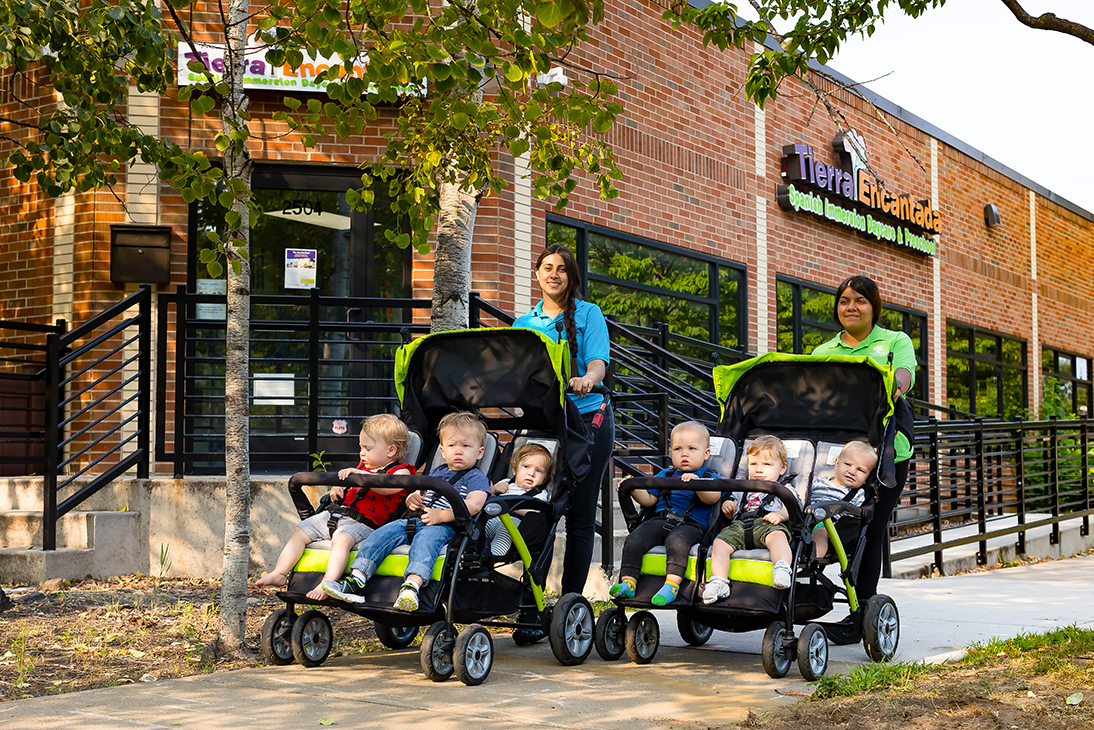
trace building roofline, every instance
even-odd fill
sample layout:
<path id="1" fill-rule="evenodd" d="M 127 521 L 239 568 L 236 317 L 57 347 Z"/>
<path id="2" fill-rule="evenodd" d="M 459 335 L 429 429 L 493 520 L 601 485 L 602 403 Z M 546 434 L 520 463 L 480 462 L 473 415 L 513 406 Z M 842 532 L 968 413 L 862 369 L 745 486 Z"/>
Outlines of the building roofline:
<path id="1" fill-rule="evenodd" d="M 879 109 L 907 124 L 931 136 L 976 161 L 1033 191 L 1042 197 L 1089 221 L 1094 222 L 1094 213 L 1072 202 L 954 136 L 828 66 L 810 60 L 810 68 L 832 77 L 845 85 L 856 86 L 856 92 Z M 712 4 L 714 0 L 688 0 L 691 6 L 700 9 Z M 780 47 L 769 34 L 764 45 L 775 51 Z"/>

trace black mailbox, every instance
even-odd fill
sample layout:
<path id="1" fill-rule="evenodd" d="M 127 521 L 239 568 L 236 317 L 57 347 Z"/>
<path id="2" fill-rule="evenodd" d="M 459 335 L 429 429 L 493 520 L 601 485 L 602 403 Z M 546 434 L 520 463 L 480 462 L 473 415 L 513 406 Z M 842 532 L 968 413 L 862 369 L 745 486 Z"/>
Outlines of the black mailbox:
<path id="1" fill-rule="evenodd" d="M 111 225 L 110 280 L 117 283 L 167 283 L 170 279 L 170 255 L 171 227 L 165 226 L 123 225 Z"/>

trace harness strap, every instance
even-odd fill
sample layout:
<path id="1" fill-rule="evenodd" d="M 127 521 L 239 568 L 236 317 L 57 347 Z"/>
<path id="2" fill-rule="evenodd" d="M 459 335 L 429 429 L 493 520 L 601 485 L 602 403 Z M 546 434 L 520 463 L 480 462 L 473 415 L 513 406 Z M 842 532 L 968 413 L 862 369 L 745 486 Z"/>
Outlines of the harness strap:
<path id="1" fill-rule="evenodd" d="M 341 503 L 328 505 L 329 518 L 327 523 L 329 534 L 333 537 L 339 519 L 344 516 L 376 529 L 381 526 L 366 516 L 354 505 L 369 492 L 370 488 L 353 487 L 346 491 Z M 402 469 L 406 469 L 413 473 L 415 468 L 410 464 L 397 464 L 386 467 L 382 473 L 388 476 Z"/>
<path id="2" fill-rule="evenodd" d="M 405 531 L 408 543 L 412 542 L 417 529 L 417 522 L 415 518 L 422 514 L 420 509 L 416 513 L 408 514 L 405 525 Z M 454 486 L 472 469 L 467 469 L 456 472 L 444 480 Z M 423 504 L 422 510 L 431 507 L 445 497 L 435 492 L 428 504 Z"/>

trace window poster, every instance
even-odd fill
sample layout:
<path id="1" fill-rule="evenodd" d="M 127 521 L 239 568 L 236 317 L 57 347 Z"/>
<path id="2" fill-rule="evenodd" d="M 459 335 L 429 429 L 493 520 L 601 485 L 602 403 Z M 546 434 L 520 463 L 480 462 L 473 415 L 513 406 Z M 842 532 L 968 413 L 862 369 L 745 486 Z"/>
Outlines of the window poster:
<path id="1" fill-rule="evenodd" d="M 309 289 L 315 287 L 316 283 L 317 257 L 317 250 L 299 249 L 285 249 L 285 289 Z"/>

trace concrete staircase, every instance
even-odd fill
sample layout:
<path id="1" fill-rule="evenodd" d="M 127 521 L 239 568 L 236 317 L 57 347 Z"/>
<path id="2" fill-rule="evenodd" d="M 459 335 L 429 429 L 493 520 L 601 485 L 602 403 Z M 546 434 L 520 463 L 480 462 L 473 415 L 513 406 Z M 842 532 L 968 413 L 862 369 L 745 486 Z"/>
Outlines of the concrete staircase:
<path id="1" fill-rule="evenodd" d="M 6 583 L 17 582 L 35 584 L 51 578 L 101 578 L 147 570 L 147 534 L 142 523 L 141 511 L 128 511 L 129 481 L 109 485 L 57 523 L 57 550 L 43 551 L 43 478 L 0 478 L 0 580 Z"/>

